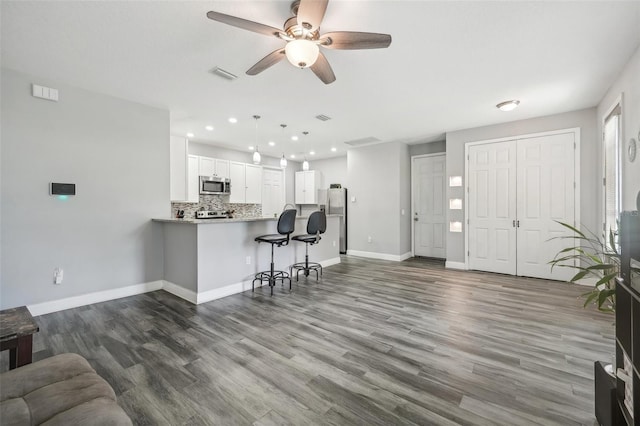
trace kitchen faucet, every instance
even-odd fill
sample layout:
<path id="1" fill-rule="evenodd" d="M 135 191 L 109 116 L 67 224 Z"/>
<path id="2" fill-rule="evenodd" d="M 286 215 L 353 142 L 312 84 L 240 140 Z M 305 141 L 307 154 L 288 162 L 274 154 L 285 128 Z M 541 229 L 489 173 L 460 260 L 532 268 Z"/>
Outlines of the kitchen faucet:
<path id="1" fill-rule="evenodd" d="M 284 205 L 283 210 L 283 211 L 287 210 L 288 205 L 289 206 L 292 207 L 292 208 L 297 210 L 297 208 L 294 204 L 288 203 Z"/>

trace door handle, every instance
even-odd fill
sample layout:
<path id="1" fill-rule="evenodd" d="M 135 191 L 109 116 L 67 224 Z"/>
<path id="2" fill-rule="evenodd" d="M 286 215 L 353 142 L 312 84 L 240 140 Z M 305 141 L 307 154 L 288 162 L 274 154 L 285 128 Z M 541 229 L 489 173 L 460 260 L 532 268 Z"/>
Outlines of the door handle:
<path id="1" fill-rule="evenodd" d="M 516 221 L 516 225 L 519 229 L 520 225 L 519 220 Z"/>
<path id="2" fill-rule="evenodd" d="M 512 226 L 515 227 L 516 227 L 516 222 L 514 219 L 512 222 Z"/>
<path id="3" fill-rule="evenodd" d="M 415 221 L 417 222 L 419 220 L 418 217 L 415 217 L 414 220 Z"/>

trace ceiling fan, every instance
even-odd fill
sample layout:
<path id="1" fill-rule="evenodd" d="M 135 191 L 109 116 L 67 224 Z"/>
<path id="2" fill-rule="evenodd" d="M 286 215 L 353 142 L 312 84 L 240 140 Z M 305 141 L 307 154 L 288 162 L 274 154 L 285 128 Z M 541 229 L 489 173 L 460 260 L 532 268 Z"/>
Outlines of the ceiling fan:
<path id="1" fill-rule="evenodd" d="M 331 67 L 319 47 L 347 50 L 385 48 L 391 44 L 391 36 L 387 34 L 342 31 L 320 34 L 319 29 L 328 4 L 328 0 L 295 0 L 291 6 L 291 13 L 294 15 L 286 20 L 282 30 L 266 25 L 233 16 L 211 11 L 206 14 L 209 19 L 254 32 L 279 38 L 287 42 L 285 46 L 270 53 L 250 68 L 245 74 L 256 75 L 282 60 L 286 56 L 290 63 L 300 68 L 311 68 L 318 78 L 326 84 L 334 82 L 336 78 Z"/>

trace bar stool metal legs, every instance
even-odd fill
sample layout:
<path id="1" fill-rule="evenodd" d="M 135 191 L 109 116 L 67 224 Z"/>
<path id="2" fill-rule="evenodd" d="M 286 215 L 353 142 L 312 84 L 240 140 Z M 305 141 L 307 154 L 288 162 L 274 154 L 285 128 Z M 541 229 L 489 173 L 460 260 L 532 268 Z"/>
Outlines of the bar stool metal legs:
<path id="1" fill-rule="evenodd" d="M 297 271 L 296 272 L 296 281 L 298 281 L 300 271 L 304 271 L 305 278 L 309 276 L 311 271 L 314 271 L 316 274 L 316 279 L 318 282 L 319 276 L 322 276 L 322 264 L 315 262 L 309 262 L 309 258 L 308 251 L 309 243 L 305 243 L 305 261 L 292 264 L 289 269 L 290 269 L 290 276 L 294 275 L 293 274 L 293 270 Z M 319 275 L 317 274 L 319 270 Z"/>
<path id="2" fill-rule="evenodd" d="M 274 245 L 276 244 L 271 244 L 271 262 L 269 271 L 258 272 L 252 282 L 252 292 L 254 292 L 255 286 L 255 282 L 258 281 L 262 284 L 263 281 L 267 281 L 270 287 L 270 294 L 273 295 L 273 289 L 276 283 L 276 281 L 280 280 L 283 286 L 285 279 L 289 280 L 290 289 L 291 291 L 291 280 L 290 273 L 283 271 L 279 271 L 275 270 L 274 261 Z"/>

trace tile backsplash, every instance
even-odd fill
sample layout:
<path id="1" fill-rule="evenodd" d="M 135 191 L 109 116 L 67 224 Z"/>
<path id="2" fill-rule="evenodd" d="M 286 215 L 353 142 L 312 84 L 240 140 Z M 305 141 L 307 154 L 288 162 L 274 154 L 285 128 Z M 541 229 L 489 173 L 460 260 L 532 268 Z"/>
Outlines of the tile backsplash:
<path id="1" fill-rule="evenodd" d="M 262 204 L 233 204 L 225 201 L 226 196 L 218 195 L 199 195 L 199 203 L 187 203 L 171 202 L 171 211 L 172 217 L 176 216 L 177 210 L 184 210 L 185 214 L 185 218 L 191 219 L 195 217 L 195 212 L 199 210 L 207 210 L 228 211 L 233 210 L 233 217 L 241 218 L 248 217 L 262 217 Z"/>

